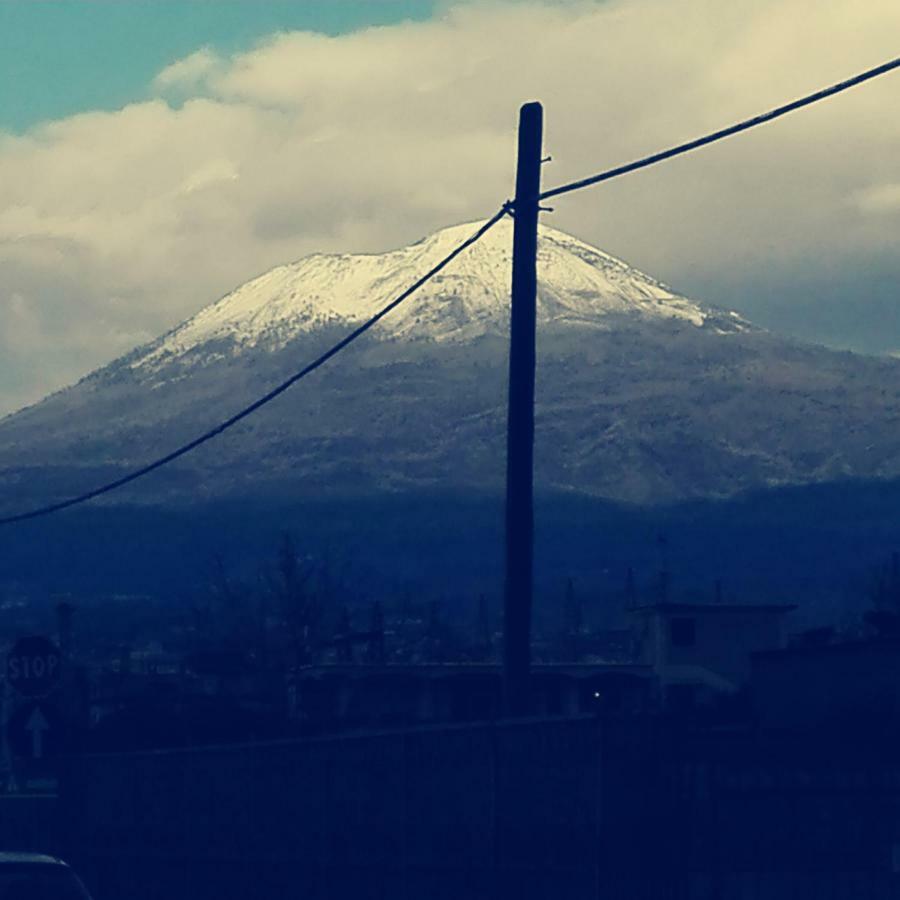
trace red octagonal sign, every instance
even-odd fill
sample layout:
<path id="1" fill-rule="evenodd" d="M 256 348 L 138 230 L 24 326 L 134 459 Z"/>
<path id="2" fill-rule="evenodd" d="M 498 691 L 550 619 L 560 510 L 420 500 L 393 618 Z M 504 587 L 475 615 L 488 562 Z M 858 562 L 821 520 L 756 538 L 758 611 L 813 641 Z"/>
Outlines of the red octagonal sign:
<path id="1" fill-rule="evenodd" d="M 41 636 L 32 636 L 19 639 L 8 654 L 6 664 L 6 676 L 10 685 L 22 695 L 28 697 L 38 697 L 46 694 L 53 689 L 58 682 L 60 674 L 60 654 L 58 648 L 48 639 Z"/>

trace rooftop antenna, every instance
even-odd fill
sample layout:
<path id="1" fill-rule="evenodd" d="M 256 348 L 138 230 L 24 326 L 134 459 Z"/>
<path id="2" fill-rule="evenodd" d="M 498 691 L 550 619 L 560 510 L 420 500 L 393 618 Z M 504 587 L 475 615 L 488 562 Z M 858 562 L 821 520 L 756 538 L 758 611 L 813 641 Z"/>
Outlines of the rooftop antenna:
<path id="1" fill-rule="evenodd" d="M 669 596 L 669 576 L 668 553 L 668 544 L 667 537 L 661 531 L 657 537 L 657 545 L 659 556 L 659 602 L 664 604 L 668 602 Z"/>

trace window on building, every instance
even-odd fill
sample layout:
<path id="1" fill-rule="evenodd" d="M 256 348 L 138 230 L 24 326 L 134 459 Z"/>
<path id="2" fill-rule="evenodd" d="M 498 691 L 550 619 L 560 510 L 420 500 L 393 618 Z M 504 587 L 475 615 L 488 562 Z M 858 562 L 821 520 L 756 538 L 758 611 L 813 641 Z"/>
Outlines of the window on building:
<path id="1" fill-rule="evenodd" d="M 694 646 L 696 642 L 696 623 L 694 618 L 680 617 L 671 619 L 670 624 L 670 633 L 671 645 L 679 647 L 687 647 Z"/>

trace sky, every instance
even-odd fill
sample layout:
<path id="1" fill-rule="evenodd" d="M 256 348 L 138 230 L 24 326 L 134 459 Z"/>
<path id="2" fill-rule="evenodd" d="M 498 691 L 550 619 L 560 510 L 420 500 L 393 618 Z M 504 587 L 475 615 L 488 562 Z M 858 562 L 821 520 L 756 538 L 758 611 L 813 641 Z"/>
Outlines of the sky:
<path id="1" fill-rule="evenodd" d="M 313 252 L 381 251 L 413 241 L 441 227 L 487 216 L 512 193 L 517 108 L 536 98 L 545 105 L 545 187 L 577 178 L 723 126 L 899 55 L 900 4 L 887 0 L 633 0 L 330 2 L 147 0 L 0 0 L 0 415 L 36 400 L 168 329 L 258 273 Z M 615 182 L 559 199 L 544 221 L 604 248 L 695 299 L 737 310 L 764 327 L 806 340 L 875 354 L 900 351 L 898 228 L 900 217 L 900 74 L 894 74 L 761 129 Z"/>

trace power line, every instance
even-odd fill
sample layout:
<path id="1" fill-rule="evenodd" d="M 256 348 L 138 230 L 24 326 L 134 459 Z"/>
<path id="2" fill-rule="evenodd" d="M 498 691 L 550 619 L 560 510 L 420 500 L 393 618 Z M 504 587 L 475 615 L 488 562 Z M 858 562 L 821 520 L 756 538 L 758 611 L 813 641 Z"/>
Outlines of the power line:
<path id="1" fill-rule="evenodd" d="M 264 395 L 232 416 L 188 443 L 169 453 L 121 477 L 89 491 L 71 498 L 17 514 L 0 518 L 0 525 L 11 524 L 47 515 L 80 504 L 117 489 L 150 473 L 185 455 L 223 432 L 273 400 L 297 382 L 320 367 L 366 332 L 409 297 L 467 248 L 476 242 L 507 214 L 509 207 L 508 202 L 470 236 L 459 244 L 408 288 L 366 321 L 313 361 Z"/>
<path id="2" fill-rule="evenodd" d="M 684 143 L 610 170 L 556 187 L 540 194 L 538 199 L 543 200 L 588 187 L 686 153 L 786 115 L 796 110 L 828 98 L 896 69 L 900 68 L 900 57 L 841 82 L 825 88 L 759 115 L 694 140 Z"/>

